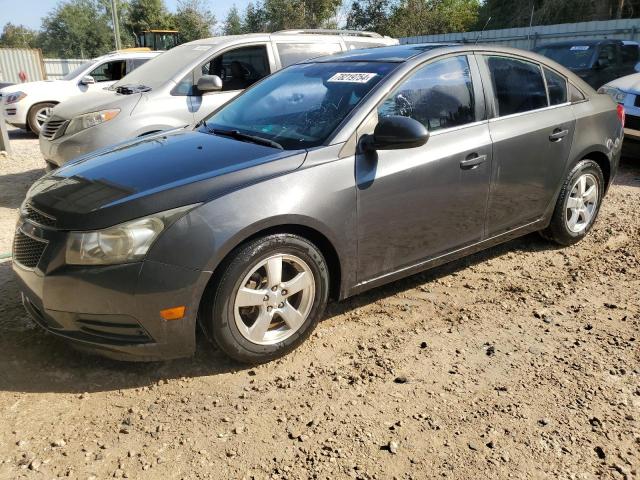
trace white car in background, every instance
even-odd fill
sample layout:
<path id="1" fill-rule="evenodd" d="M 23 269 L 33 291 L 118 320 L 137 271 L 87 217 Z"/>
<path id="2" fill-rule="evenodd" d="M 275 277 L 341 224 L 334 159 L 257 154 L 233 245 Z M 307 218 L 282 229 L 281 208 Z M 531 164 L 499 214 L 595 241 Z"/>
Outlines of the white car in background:
<path id="1" fill-rule="evenodd" d="M 36 134 L 40 133 L 41 128 L 53 107 L 66 99 L 103 88 L 108 87 L 153 57 L 157 56 L 161 52 L 113 52 L 86 62 L 68 74 L 60 80 L 47 80 L 16 84 L 0 89 L 0 104 L 5 121 L 14 126 L 31 130 Z"/>
<path id="2" fill-rule="evenodd" d="M 611 81 L 599 89 L 597 93 L 606 93 L 618 104 L 624 106 L 625 116 L 625 139 L 640 141 L 640 73 L 636 73 Z"/>

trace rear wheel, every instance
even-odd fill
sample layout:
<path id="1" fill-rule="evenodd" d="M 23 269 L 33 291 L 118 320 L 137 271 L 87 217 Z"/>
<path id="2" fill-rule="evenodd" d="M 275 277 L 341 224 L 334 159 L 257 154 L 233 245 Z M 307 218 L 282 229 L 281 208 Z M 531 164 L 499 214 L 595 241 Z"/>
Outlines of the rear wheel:
<path id="1" fill-rule="evenodd" d="M 583 160 L 576 165 L 569 174 L 563 186 L 554 211 L 550 225 L 542 233 L 544 237 L 563 245 L 569 245 L 580 241 L 589 231 L 592 227 L 599 211 L 604 191 L 604 177 L 601 169 L 597 163 L 591 160 Z"/>
<path id="2" fill-rule="evenodd" d="M 27 119 L 28 125 L 30 130 L 37 135 L 39 135 L 42 127 L 50 115 L 53 108 L 56 104 L 51 102 L 46 102 L 37 104 L 31 107 L 28 114 Z"/>
<path id="3" fill-rule="evenodd" d="M 231 260 L 222 267 L 223 271 L 212 299 L 205 308 L 205 322 L 214 340 L 228 356 L 245 363 L 263 363 L 284 355 L 297 347 L 312 333 L 326 307 L 329 288 L 329 279 L 326 261 L 317 247 L 304 238 L 289 234 L 275 234 L 254 240 L 240 247 L 230 255 Z"/>

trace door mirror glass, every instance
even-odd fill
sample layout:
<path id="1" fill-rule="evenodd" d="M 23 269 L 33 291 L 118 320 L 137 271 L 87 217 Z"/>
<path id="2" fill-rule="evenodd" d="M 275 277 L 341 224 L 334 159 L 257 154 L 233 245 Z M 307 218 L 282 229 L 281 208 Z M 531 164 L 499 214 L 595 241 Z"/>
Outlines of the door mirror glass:
<path id="1" fill-rule="evenodd" d="M 420 147 L 426 143 L 429 137 L 429 133 L 423 124 L 411 118 L 402 116 L 389 116 L 381 118 L 374 131 L 374 134 L 364 138 L 362 146 L 364 151 L 404 149 Z"/>
<path id="2" fill-rule="evenodd" d="M 207 92 L 220 91 L 223 87 L 223 83 L 221 79 L 218 75 L 202 75 L 198 80 L 197 85 L 197 89 L 201 92 Z"/>
<path id="3" fill-rule="evenodd" d="M 96 82 L 94 78 L 90 75 L 85 75 L 87 76 L 82 77 L 80 81 L 80 84 L 84 85 L 88 85 L 95 84 Z"/>

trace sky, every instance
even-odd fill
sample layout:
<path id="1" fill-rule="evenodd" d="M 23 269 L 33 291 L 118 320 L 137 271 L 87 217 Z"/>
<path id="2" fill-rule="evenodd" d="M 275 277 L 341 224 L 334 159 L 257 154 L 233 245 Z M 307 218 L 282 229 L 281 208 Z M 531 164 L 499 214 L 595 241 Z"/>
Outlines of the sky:
<path id="1" fill-rule="evenodd" d="M 30 28 L 39 29 L 41 24 L 41 18 L 43 17 L 58 4 L 62 0 L 0 0 L 0 27 L 8 22 L 16 24 L 22 24 Z M 250 0 L 205 0 L 211 10 L 215 15 L 219 25 L 225 20 L 228 10 L 235 4 L 242 12 Z M 178 0 L 165 0 L 165 3 L 170 11 L 175 11 L 177 6 Z"/>

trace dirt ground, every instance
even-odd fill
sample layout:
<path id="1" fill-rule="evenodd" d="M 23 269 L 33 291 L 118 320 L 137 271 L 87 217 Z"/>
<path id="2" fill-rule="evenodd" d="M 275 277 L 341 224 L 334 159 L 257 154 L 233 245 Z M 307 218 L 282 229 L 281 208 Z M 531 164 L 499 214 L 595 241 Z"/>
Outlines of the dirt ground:
<path id="1" fill-rule="evenodd" d="M 147 478 L 160 479 L 243 478 L 482 479 L 486 478 L 549 479 L 640 479 L 640 159 L 625 159 L 592 233 L 581 244 L 560 250 L 534 234 L 445 266 L 330 306 L 325 319 L 308 342 L 286 358 L 257 368 L 246 368 L 227 360 L 201 339 L 194 359 L 152 364 L 119 363 L 75 352 L 65 343 L 35 327 L 23 311 L 9 261 L 0 261 L 0 478 Z M 0 159 L 0 254 L 9 252 L 18 208 L 30 183 L 44 172 L 35 138 L 25 133 L 11 131 L 14 156 Z"/>

